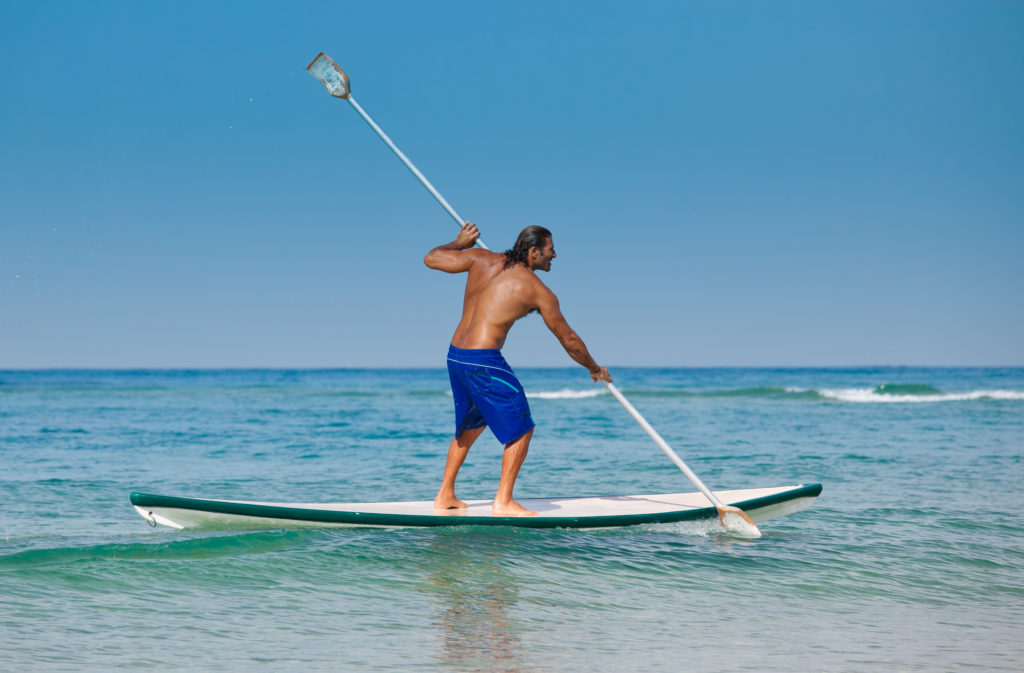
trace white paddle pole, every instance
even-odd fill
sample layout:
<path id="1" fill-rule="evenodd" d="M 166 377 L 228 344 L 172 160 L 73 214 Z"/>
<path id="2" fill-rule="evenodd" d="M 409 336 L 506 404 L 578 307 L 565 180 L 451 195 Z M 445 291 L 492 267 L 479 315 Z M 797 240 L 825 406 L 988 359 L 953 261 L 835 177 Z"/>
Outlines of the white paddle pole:
<path id="1" fill-rule="evenodd" d="M 706 496 L 718 512 L 721 523 L 725 529 L 750 537 L 761 537 L 761 532 L 747 514 L 737 507 L 723 504 L 717 497 L 689 467 L 619 390 L 613 383 L 605 381 L 604 384 L 609 391 L 695 486 Z"/>
<path id="2" fill-rule="evenodd" d="M 325 88 L 331 96 L 347 100 L 357 112 L 433 196 L 461 228 L 466 222 L 455 210 L 370 116 L 362 108 L 351 95 L 348 75 L 328 56 L 322 51 L 306 68 Z M 483 249 L 490 250 L 479 237 L 475 244 Z"/>
<path id="3" fill-rule="evenodd" d="M 466 222 L 433 186 L 354 99 L 351 95 L 348 75 L 328 56 L 322 51 L 306 68 L 322 84 L 331 96 L 347 100 L 367 123 L 461 227 Z M 609 391 L 688 478 L 709 500 L 718 512 L 721 523 L 726 530 L 749 537 L 760 537 L 761 533 L 749 516 L 737 507 L 723 504 L 678 455 L 625 397 L 611 382 L 603 382 Z M 484 249 L 489 249 L 479 237 L 475 244 Z"/>

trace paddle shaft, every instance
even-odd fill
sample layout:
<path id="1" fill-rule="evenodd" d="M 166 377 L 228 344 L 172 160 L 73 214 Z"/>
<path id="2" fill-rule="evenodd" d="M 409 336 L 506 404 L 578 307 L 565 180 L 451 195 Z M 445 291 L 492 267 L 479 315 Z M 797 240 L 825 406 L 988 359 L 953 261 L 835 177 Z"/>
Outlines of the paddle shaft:
<path id="1" fill-rule="evenodd" d="M 725 506 L 668 444 L 619 390 L 613 383 L 604 380 L 604 384 L 609 391 L 622 405 L 663 451 L 701 492 L 706 496 L 717 509 L 722 510 Z"/>
<path id="2" fill-rule="evenodd" d="M 345 98 L 375 132 L 433 196 L 447 212 L 461 227 L 467 220 L 463 219 L 429 181 L 394 143 L 389 137 L 362 108 L 350 94 Z M 483 249 L 490 250 L 479 237 L 475 244 Z"/>

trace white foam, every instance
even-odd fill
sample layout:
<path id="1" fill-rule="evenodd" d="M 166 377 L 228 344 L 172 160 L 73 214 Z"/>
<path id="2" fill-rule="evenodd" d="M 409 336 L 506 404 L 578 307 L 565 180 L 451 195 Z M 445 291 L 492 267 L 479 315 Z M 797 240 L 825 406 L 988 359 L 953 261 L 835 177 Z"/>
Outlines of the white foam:
<path id="1" fill-rule="evenodd" d="M 527 392 L 527 398 L 550 399 L 580 399 L 596 397 L 608 393 L 603 389 L 574 390 L 566 388 L 558 391 Z"/>
<path id="2" fill-rule="evenodd" d="M 1024 391 L 1000 390 L 979 390 L 961 393 L 920 394 L 912 395 L 879 394 L 875 388 L 845 388 L 843 389 L 824 389 L 817 391 L 824 397 L 844 402 L 863 403 L 925 403 L 978 400 L 982 399 L 1001 400 L 1024 400 Z"/>

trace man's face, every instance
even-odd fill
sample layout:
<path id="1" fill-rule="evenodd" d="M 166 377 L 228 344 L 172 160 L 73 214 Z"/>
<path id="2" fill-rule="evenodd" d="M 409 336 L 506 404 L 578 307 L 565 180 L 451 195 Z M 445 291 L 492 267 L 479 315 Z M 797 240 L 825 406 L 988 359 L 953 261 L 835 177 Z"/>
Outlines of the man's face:
<path id="1" fill-rule="evenodd" d="M 531 255 L 533 256 L 531 268 L 537 270 L 550 271 L 551 266 L 551 262 L 556 256 L 552 238 L 548 237 L 543 247 L 537 247 L 531 248 Z M 533 251 L 537 251 L 534 256 Z"/>

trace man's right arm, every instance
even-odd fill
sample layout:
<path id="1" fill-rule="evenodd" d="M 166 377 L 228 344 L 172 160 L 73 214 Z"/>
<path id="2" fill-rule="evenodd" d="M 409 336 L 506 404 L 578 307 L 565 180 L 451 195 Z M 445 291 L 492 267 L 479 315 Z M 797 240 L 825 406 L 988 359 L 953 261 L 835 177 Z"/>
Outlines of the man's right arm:
<path id="1" fill-rule="evenodd" d="M 459 234 L 454 241 L 435 247 L 424 258 L 424 264 L 430 268 L 452 273 L 468 271 L 478 255 L 471 253 L 467 254 L 467 250 L 473 247 L 480 234 L 475 224 L 467 223 L 463 224 Z"/>
<path id="2" fill-rule="evenodd" d="M 573 360 L 588 369 L 594 382 L 603 381 L 612 382 L 612 378 L 605 367 L 599 366 L 590 354 L 585 344 L 575 331 L 571 328 L 561 312 L 557 296 L 541 283 L 539 290 L 538 309 L 547 326 L 556 337 Z"/>

